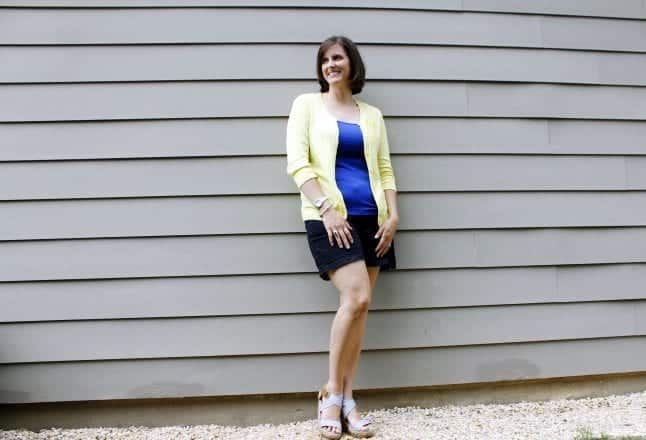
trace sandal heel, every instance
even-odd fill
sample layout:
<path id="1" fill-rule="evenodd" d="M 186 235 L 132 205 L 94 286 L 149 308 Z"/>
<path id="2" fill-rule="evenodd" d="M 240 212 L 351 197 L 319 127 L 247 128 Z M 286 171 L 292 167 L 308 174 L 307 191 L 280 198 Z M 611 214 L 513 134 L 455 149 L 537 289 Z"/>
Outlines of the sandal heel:
<path id="1" fill-rule="evenodd" d="M 356 408 L 356 402 L 352 399 L 344 399 L 342 409 L 342 423 L 344 431 L 349 433 L 352 436 L 358 438 L 369 438 L 374 436 L 375 434 L 371 427 L 372 422 L 366 418 L 362 418 L 356 425 L 351 422 L 348 417 L 351 411 Z"/>
<path id="2" fill-rule="evenodd" d="M 317 413 L 319 428 L 319 433 L 322 438 L 329 440 L 337 440 L 341 438 L 343 434 L 341 422 L 339 420 L 325 419 L 322 418 L 322 413 L 324 410 L 333 406 L 338 406 L 341 410 L 343 406 L 343 394 L 332 394 L 328 392 L 325 386 L 318 392 L 318 415 Z M 339 429 L 338 433 L 328 430 L 329 427 Z"/>

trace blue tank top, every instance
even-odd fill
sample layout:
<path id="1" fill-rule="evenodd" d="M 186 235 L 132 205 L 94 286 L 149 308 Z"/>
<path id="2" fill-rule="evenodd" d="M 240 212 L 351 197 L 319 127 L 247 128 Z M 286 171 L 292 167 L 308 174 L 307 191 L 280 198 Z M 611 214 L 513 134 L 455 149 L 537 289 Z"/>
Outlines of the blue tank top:
<path id="1" fill-rule="evenodd" d="M 335 175 L 337 185 L 341 192 L 349 215 L 377 215 L 377 206 L 372 193 L 364 151 L 363 136 L 359 125 L 341 121 L 337 121 L 339 135 L 338 144 Z"/>

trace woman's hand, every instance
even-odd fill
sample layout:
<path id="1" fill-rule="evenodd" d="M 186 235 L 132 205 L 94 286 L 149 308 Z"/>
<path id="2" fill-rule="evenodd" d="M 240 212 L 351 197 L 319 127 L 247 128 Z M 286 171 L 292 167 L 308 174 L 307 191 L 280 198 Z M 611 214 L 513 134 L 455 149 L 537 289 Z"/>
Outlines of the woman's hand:
<path id="1" fill-rule="evenodd" d="M 397 229 L 398 223 L 398 217 L 394 216 L 390 216 L 380 227 L 375 237 L 379 239 L 376 249 L 376 256 L 380 258 L 384 256 L 389 250 L 392 244 L 393 239 Z"/>
<path id="2" fill-rule="evenodd" d="M 348 250 L 353 242 L 353 239 L 351 231 L 352 228 L 345 218 L 338 213 L 333 207 L 324 205 L 322 208 L 323 209 L 322 220 L 328 235 L 330 246 L 334 246 L 335 241 L 339 247 L 344 247 Z"/>

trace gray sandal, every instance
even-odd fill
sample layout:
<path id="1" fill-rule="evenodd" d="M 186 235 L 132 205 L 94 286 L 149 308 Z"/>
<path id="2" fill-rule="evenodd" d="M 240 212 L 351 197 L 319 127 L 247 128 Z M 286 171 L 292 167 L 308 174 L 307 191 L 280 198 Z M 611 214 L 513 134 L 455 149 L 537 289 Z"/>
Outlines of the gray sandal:
<path id="1" fill-rule="evenodd" d="M 369 419 L 363 418 L 355 424 L 351 423 L 348 417 L 351 411 L 356 408 L 356 401 L 351 398 L 344 398 L 342 409 L 343 413 L 343 423 L 346 431 L 354 437 L 361 438 L 368 438 L 372 437 L 376 434 L 369 425 L 372 423 Z"/>
<path id="2" fill-rule="evenodd" d="M 343 406 L 343 394 L 332 394 L 327 391 L 326 387 L 324 387 L 319 391 L 318 398 L 318 414 L 319 432 L 322 437 L 332 440 L 339 440 L 342 436 L 342 425 L 338 420 L 326 419 L 322 419 L 322 412 L 326 409 L 335 406 L 342 408 Z M 338 429 L 338 433 L 325 428 L 331 428 L 329 427 Z"/>

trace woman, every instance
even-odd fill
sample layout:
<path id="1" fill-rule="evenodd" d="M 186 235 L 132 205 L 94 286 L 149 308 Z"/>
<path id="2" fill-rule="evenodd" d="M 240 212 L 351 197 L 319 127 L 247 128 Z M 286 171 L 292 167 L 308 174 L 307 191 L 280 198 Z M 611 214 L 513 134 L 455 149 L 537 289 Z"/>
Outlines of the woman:
<path id="1" fill-rule="evenodd" d="M 375 434 L 368 421 L 360 417 L 352 396 L 354 383 L 372 291 L 380 270 L 392 269 L 396 266 L 393 240 L 398 222 L 395 181 L 390 159 L 386 130 L 381 112 L 377 108 L 352 98 L 364 88 L 365 68 L 357 47 L 347 37 L 333 36 L 321 43 L 317 57 L 317 74 L 321 92 L 301 95 L 294 100 L 287 126 L 287 171 L 294 179 L 301 192 L 302 212 L 310 248 L 322 279 L 331 280 L 340 293 L 340 305 L 332 323 L 329 351 L 329 378 L 318 394 L 320 435 L 329 439 L 339 439 L 344 429 L 356 437 L 370 437 Z"/>

